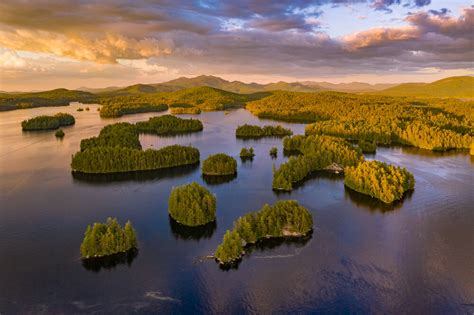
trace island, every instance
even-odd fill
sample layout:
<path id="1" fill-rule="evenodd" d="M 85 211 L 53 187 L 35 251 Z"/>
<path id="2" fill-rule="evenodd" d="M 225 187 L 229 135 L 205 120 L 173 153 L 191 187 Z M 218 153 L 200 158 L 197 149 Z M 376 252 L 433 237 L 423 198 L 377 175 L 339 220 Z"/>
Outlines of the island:
<path id="1" fill-rule="evenodd" d="M 376 149 L 377 147 L 375 142 L 370 142 L 362 140 L 359 140 L 358 142 L 358 146 L 361 150 L 363 153 L 374 154 L 376 153 Z"/>
<path id="2" fill-rule="evenodd" d="M 291 191 L 294 184 L 301 181 L 312 172 L 326 169 L 330 171 L 334 169 L 339 171 L 339 167 L 354 166 L 363 161 L 364 158 L 359 148 L 355 148 L 349 143 L 343 139 L 329 136 L 304 136 L 299 135 L 283 139 L 284 150 L 288 152 L 296 152 L 298 155 L 290 157 L 287 162 L 281 164 L 279 168 L 274 168 L 272 185 L 273 189 L 278 190 Z M 338 168 L 333 168 L 336 164 Z"/>
<path id="3" fill-rule="evenodd" d="M 110 218 L 110 216 L 105 223 L 95 223 L 92 225 L 88 225 L 84 235 L 84 238 L 80 247 L 81 257 L 84 259 L 103 257 L 121 253 L 125 253 L 129 251 L 137 248 L 137 240 L 136 233 L 130 221 L 128 221 L 123 228 L 118 222 L 116 218 Z"/>
<path id="4" fill-rule="evenodd" d="M 65 135 L 64 131 L 62 129 L 58 129 L 55 133 L 55 137 L 59 138 L 63 138 Z"/>
<path id="5" fill-rule="evenodd" d="M 22 121 L 21 125 L 23 130 L 27 131 L 42 130 L 52 130 L 57 129 L 62 126 L 67 126 L 75 124 L 75 119 L 72 115 L 64 113 L 58 113 L 53 116 L 49 116 L 45 115 L 39 116 L 26 120 Z"/>
<path id="6" fill-rule="evenodd" d="M 221 264 L 230 264 L 238 261 L 245 252 L 245 248 L 261 240 L 265 239 L 283 237 L 293 238 L 306 236 L 312 231 L 313 225 L 313 221 L 311 213 L 305 208 L 300 205 L 296 200 L 277 201 L 273 206 L 265 204 L 259 211 L 247 214 L 241 217 L 235 222 L 233 230 L 227 230 L 224 236 L 223 241 L 217 248 L 214 255 L 215 259 Z"/>
<path id="7" fill-rule="evenodd" d="M 159 135 L 166 135 L 187 133 L 194 132 L 203 131 L 203 125 L 201 121 L 196 119 L 187 119 L 181 118 L 171 115 L 162 115 L 164 116 L 152 117 L 147 121 L 141 122 L 137 122 L 136 125 L 138 132 Z"/>
<path id="8" fill-rule="evenodd" d="M 243 147 L 240 152 L 240 155 L 241 159 L 245 160 L 252 159 L 255 155 L 254 150 L 251 146 L 250 148 Z"/>
<path id="9" fill-rule="evenodd" d="M 139 140 L 137 127 L 128 123 L 117 123 L 103 128 L 98 137 L 94 137 L 81 140 L 81 150 L 72 156 L 71 167 L 74 172 L 102 174 L 153 170 L 188 165 L 198 163 L 200 159 L 200 155 L 199 150 L 190 146 L 170 145 L 157 150 L 150 149 L 142 150 Z"/>
<path id="10" fill-rule="evenodd" d="M 235 159 L 223 153 L 219 153 L 217 154 L 211 155 L 203 162 L 202 169 L 202 174 L 208 176 L 215 176 L 232 175 L 237 173 L 237 163 Z"/>
<path id="11" fill-rule="evenodd" d="M 105 118 L 112 117 L 119 117 L 124 115 L 149 112 L 157 112 L 166 111 L 169 107 L 163 103 L 161 98 L 146 94 L 144 95 L 123 95 L 103 96 L 98 99 L 97 103 L 103 106 L 100 111 L 100 116 Z"/>
<path id="12" fill-rule="evenodd" d="M 194 181 L 193 183 L 174 188 L 170 194 L 168 206 L 169 215 L 178 223 L 188 226 L 200 226 L 216 220 L 216 197 L 208 190 Z"/>
<path id="13" fill-rule="evenodd" d="M 251 138 L 274 137 L 281 137 L 290 136 L 293 134 L 291 130 L 284 128 L 280 126 L 266 126 L 262 127 L 255 125 L 243 124 L 245 125 L 238 126 L 236 130 L 236 138 Z"/>
<path id="14" fill-rule="evenodd" d="M 278 150 L 277 147 L 272 147 L 269 151 L 269 153 L 272 158 L 276 158 L 278 154 Z"/>
<path id="15" fill-rule="evenodd" d="M 415 185 L 414 175 L 405 169 L 378 161 L 366 161 L 359 164 L 355 167 L 347 167 L 345 170 L 344 184 L 351 189 L 364 194 L 369 195 L 382 201 L 385 203 L 391 203 L 402 198 L 406 191 L 414 189 Z"/>

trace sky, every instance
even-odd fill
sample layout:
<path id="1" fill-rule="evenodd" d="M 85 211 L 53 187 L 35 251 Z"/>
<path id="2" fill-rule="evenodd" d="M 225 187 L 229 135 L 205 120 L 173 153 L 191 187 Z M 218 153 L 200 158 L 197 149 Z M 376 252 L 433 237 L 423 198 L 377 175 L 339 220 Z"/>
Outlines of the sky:
<path id="1" fill-rule="evenodd" d="M 133 0 L 97 1 L 1 0 L 0 5 L 0 91 L 23 91 L 65 88 L 123 86 L 139 83 L 157 83 L 183 76 L 214 75 L 229 80 L 265 83 L 280 81 L 307 81 L 388 83 L 411 82 L 430 82 L 449 76 L 474 75 L 474 0 L 299 0 L 293 1 L 235 0 Z"/>

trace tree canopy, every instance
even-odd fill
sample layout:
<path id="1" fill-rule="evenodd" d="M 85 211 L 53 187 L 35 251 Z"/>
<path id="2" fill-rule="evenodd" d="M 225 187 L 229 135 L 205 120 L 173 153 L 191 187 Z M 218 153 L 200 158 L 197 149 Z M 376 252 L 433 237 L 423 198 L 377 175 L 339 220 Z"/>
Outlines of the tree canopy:
<path id="1" fill-rule="evenodd" d="M 152 117 L 147 121 L 141 122 L 137 122 L 136 126 L 139 132 L 143 133 L 147 133 L 161 135 L 173 134 L 203 131 L 203 125 L 201 121 L 196 119 L 185 119 L 170 115 L 162 115 L 164 116 Z"/>
<path id="2" fill-rule="evenodd" d="M 231 175 L 237 173 L 237 163 L 235 159 L 223 153 L 219 153 L 217 154 L 211 155 L 203 162 L 202 167 L 202 173 L 205 175 Z"/>
<path id="3" fill-rule="evenodd" d="M 23 130 L 29 130 L 27 131 L 38 130 L 49 130 L 56 129 L 62 126 L 66 126 L 75 124 L 75 119 L 72 115 L 64 113 L 58 113 L 53 116 L 48 116 L 44 115 L 35 117 L 27 120 L 22 121 L 21 125 Z"/>
<path id="4" fill-rule="evenodd" d="M 261 127 L 256 125 L 243 124 L 245 125 L 238 126 L 236 130 L 236 137 L 241 138 L 250 138 L 273 137 L 279 137 L 290 136 L 293 134 L 291 130 L 284 128 L 280 126 L 265 126 Z"/>

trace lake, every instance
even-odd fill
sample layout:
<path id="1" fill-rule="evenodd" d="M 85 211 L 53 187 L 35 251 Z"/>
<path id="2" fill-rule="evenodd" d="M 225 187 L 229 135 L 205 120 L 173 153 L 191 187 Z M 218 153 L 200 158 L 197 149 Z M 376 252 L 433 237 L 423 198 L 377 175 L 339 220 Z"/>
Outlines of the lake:
<path id="1" fill-rule="evenodd" d="M 264 125 L 277 123 L 260 120 L 243 109 L 229 112 L 207 112 L 197 116 L 204 124 L 204 132 L 174 137 L 140 136 L 143 148 L 157 148 L 173 144 L 191 144 L 201 151 L 201 162 L 210 154 L 225 152 L 238 160 L 238 176 L 223 182 L 207 182 L 201 177 L 200 166 L 134 175 L 102 176 L 73 176 L 70 169 L 71 155 L 78 151 L 81 139 L 97 135 L 103 126 L 117 121 L 138 122 L 163 113 L 130 115 L 115 119 L 100 119 L 96 105 L 88 105 L 91 111 L 75 112 L 81 103 L 65 107 L 27 109 L 0 113 L 0 314 L 155 313 L 221 314 L 240 313 L 415 313 L 448 314 L 474 313 L 474 163 L 467 152 L 435 153 L 410 147 L 379 147 L 377 154 L 366 156 L 405 167 L 416 176 L 416 188 L 400 202 L 389 207 L 345 188 L 341 176 L 316 173 L 290 193 L 274 193 L 271 188 L 273 164 L 285 162 L 280 139 L 240 140 L 235 138 L 235 127 L 244 123 Z M 261 244 L 250 251 L 236 268 L 223 269 L 213 260 L 204 257 L 213 253 L 225 233 L 239 216 L 281 199 L 296 199 L 313 214 L 314 230 L 310 238 L 297 241 L 274 241 Z M 109 216 L 118 218 L 121 224 L 130 219 L 138 233 L 139 252 L 120 259 L 83 264 L 79 258 L 79 248 L 87 224 L 104 221 Z M 189 230 L 170 221 L 167 211 L 167 201 L 172 188 L 193 181 L 203 184 L 217 196 L 217 222 L 197 230 Z M 54 132 L 22 132 L 20 122 L 26 118 L 58 112 L 72 113 L 76 118 L 76 125 L 63 128 L 66 134 L 63 140 L 54 138 Z M 252 162 L 241 162 L 238 156 L 242 146 L 254 146 L 256 156 Z M 304 133 L 304 124 L 278 123 L 300 134 Z M 279 147 L 278 159 L 272 160 L 268 152 L 273 145 Z"/>

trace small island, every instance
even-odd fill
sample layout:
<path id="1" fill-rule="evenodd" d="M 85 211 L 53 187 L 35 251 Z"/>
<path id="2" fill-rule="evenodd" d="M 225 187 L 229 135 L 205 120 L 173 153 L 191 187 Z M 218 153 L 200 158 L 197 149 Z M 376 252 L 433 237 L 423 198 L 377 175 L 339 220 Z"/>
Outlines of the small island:
<path id="1" fill-rule="evenodd" d="M 146 133 L 158 135 L 165 135 L 186 133 L 202 131 L 203 129 L 203 125 L 201 121 L 196 119 L 185 119 L 170 115 L 164 115 L 162 116 L 149 118 L 149 121 L 139 122 L 136 123 L 137 130 L 141 133 Z"/>
<path id="2" fill-rule="evenodd" d="M 355 167 L 347 167 L 345 170 L 345 175 L 344 184 L 351 189 L 364 194 L 369 195 L 386 203 L 391 203 L 402 198 L 406 191 L 414 189 L 415 181 L 413 174 L 412 174 L 404 168 L 402 168 L 377 161 L 366 161 Z"/>
<path id="3" fill-rule="evenodd" d="M 223 153 L 211 155 L 203 162 L 202 169 L 202 175 L 213 176 L 231 175 L 236 174 L 237 170 L 237 163 L 235 159 Z"/>
<path id="4" fill-rule="evenodd" d="M 197 107 L 193 107 L 189 106 L 190 107 L 170 107 L 170 110 L 171 114 L 186 114 L 197 115 L 201 114 L 201 109 Z"/>
<path id="5" fill-rule="evenodd" d="M 255 157 L 254 149 L 252 147 L 248 148 L 245 147 L 241 149 L 240 154 L 241 159 L 246 160 L 253 159 L 254 155 Z"/>
<path id="6" fill-rule="evenodd" d="M 266 126 L 262 127 L 255 125 L 243 124 L 245 125 L 238 126 L 236 130 L 236 138 L 251 138 L 274 137 L 281 137 L 290 136 L 294 133 L 289 129 L 287 129 L 280 126 Z"/>
<path id="7" fill-rule="evenodd" d="M 278 154 L 278 150 L 277 147 L 272 147 L 269 151 L 269 153 L 272 158 L 276 158 Z"/>
<path id="8" fill-rule="evenodd" d="M 58 129 L 55 133 L 55 137 L 59 138 L 63 138 L 65 135 L 64 131 L 62 129 Z"/>
<path id="9" fill-rule="evenodd" d="M 181 224 L 189 226 L 200 226 L 216 220 L 215 211 L 216 213 L 216 197 L 208 190 L 194 181 L 193 183 L 175 188 L 172 191 L 169 198 L 168 208 L 169 214 L 175 221 Z"/>
<path id="10" fill-rule="evenodd" d="M 361 150 L 363 153 L 374 154 L 376 153 L 376 150 L 377 146 L 375 142 L 370 142 L 362 140 L 359 140 L 358 142 L 358 146 Z"/>
<path id="11" fill-rule="evenodd" d="M 21 125 L 23 130 L 27 131 L 42 130 L 52 130 L 57 129 L 62 126 L 67 126 L 75 124 L 75 119 L 72 115 L 64 113 L 59 113 L 53 116 L 48 116 L 44 115 L 35 117 L 27 120 L 22 121 Z"/>
<path id="12" fill-rule="evenodd" d="M 81 257 L 84 259 L 102 257 L 122 253 L 124 253 L 137 248 L 137 240 L 136 233 L 130 221 L 127 222 L 123 228 L 118 222 L 116 218 L 111 218 L 109 217 L 105 223 L 96 223 L 88 226 L 85 232 L 84 238 L 80 247 Z"/>
<path id="13" fill-rule="evenodd" d="M 273 206 L 266 204 L 259 211 L 247 214 L 239 218 L 234 224 L 233 230 L 227 230 L 224 236 L 223 241 L 217 248 L 214 255 L 216 260 L 221 264 L 231 264 L 239 260 L 245 252 L 244 248 L 264 239 L 284 237 L 290 238 L 307 236 L 312 230 L 313 226 L 313 221 L 311 213 L 305 208 L 300 205 L 296 200 L 277 201 Z"/>

